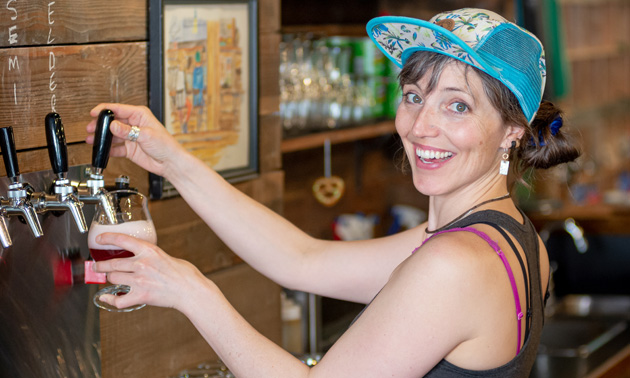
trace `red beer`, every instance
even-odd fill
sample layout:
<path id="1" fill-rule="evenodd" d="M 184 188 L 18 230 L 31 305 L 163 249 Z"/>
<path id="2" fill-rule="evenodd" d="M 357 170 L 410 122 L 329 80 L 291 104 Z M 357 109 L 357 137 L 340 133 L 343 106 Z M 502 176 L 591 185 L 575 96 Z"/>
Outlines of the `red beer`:
<path id="1" fill-rule="evenodd" d="M 106 225 L 94 223 L 90 226 L 90 231 L 88 235 L 88 245 L 92 258 L 96 261 L 101 261 L 116 258 L 123 258 L 135 256 L 134 254 L 119 247 L 110 245 L 100 245 L 95 240 L 98 235 L 106 232 L 121 233 L 135 237 L 149 242 L 155 244 L 157 240 L 154 226 L 151 220 L 139 220 L 137 221 L 132 221 L 119 224 L 110 225 Z"/>

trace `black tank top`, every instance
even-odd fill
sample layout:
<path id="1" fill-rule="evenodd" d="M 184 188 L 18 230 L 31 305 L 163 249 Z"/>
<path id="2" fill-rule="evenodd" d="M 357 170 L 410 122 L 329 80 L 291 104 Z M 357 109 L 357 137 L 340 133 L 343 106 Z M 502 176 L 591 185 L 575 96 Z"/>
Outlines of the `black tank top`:
<path id="1" fill-rule="evenodd" d="M 527 314 L 524 343 L 520 352 L 509 362 L 499 367 L 486 370 L 470 370 L 461 368 L 443 359 L 430 371 L 426 374 L 425 378 L 487 377 L 506 378 L 525 378 L 529 376 L 537 355 L 544 319 L 544 299 L 541 289 L 539 257 L 539 244 L 536 231 L 530 220 L 520 211 L 525 221 L 522 225 L 509 215 L 492 210 L 485 210 L 474 213 L 450 226 L 449 228 L 461 228 L 477 224 L 486 224 L 498 230 L 508 242 L 521 263 L 521 270 L 526 282 Z M 509 233 L 524 251 L 526 261 L 522 262 L 517 250 L 508 236 Z M 524 263 L 527 267 L 528 274 L 525 273 Z M 509 280 L 504 283 L 509 286 Z"/>

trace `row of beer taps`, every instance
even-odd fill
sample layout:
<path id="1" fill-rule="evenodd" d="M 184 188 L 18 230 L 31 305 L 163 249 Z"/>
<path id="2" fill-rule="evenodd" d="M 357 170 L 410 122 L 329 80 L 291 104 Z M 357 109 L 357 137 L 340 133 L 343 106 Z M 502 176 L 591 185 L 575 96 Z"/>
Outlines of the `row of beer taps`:
<path id="1" fill-rule="evenodd" d="M 89 178 L 83 183 L 73 183 L 67 178 L 68 166 L 67 148 L 64 129 L 61 118 L 58 113 L 49 113 L 45 118 L 45 130 L 49 157 L 55 177 L 50 192 L 35 192 L 30 184 L 21 180 L 12 126 L 0 128 L 0 146 L 9 182 L 7 198 L 0 196 L 0 242 L 5 249 L 13 245 L 7 226 L 7 221 L 12 217 L 20 217 L 25 221 L 35 238 L 42 237 L 43 231 L 38 214 L 50 211 L 54 213 L 70 212 L 80 233 L 86 233 L 88 228 L 83 211 L 83 204 L 96 204 L 101 205 L 110 220 L 115 221 L 115 215 L 108 199 L 103 172 L 107 165 L 113 136 L 110 130 L 111 122 L 115 119 L 112 110 L 105 109 L 99 114 L 92 154 L 92 163 L 89 173 Z"/>

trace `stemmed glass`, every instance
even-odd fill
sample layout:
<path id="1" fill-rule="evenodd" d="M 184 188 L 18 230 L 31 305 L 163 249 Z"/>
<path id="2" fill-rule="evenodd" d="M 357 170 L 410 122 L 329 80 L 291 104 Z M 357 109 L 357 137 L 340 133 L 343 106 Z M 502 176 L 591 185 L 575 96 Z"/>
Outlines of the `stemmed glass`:
<path id="1" fill-rule="evenodd" d="M 146 197 L 135 190 L 121 189 L 108 192 L 107 196 L 115 214 L 115 220 L 110 220 L 102 206 L 98 206 L 88 233 L 88 246 L 92 258 L 96 261 L 100 261 L 118 258 L 125 258 L 135 256 L 132 252 L 124 250 L 117 246 L 109 245 L 99 245 L 95 240 L 98 235 L 107 232 L 122 233 L 156 244 L 157 240 L 156 231 L 149 212 Z M 99 300 L 100 296 L 105 294 L 122 295 L 129 293 L 130 287 L 126 285 L 114 285 L 103 288 L 96 293 L 93 299 L 94 304 L 98 307 L 113 312 L 128 312 L 142 308 L 145 304 L 119 309 L 109 305 Z"/>

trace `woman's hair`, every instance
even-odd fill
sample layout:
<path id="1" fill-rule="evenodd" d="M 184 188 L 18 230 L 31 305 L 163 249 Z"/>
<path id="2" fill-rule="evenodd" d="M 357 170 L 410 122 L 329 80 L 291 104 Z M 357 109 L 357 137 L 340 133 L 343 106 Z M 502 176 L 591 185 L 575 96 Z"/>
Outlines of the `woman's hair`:
<path id="1" fill-rule="evenodd" d="M 493 106 L 500 112 L 504 124 L 521 126 L 525 132 L 520 142 L 511 152 L 512 161 L 516 160 L 514 166 L 517 179 L 521 179 L 524 172 L 531 168 L 544 169 L 575 160 L 580 154 L 579 150 L 559 127 L 562 123 L 562 111 L 550 102 L 543 100 L 533 121 L 529 124 L 515 95 L 502 83 L 484 72 L 445 55 L 433 52 L 419 51 L 409 57 L 399 75 L 399 83 L 401 87 L 407 84 L 415 84 L 427 74 L 431 75 L 426 90 L 428 94 L 435 88 L 444 69 L 448 65 L 456 62 L 465 66 L 465 76 L 472 70 L 480 77 L 485 92 Z"/>

